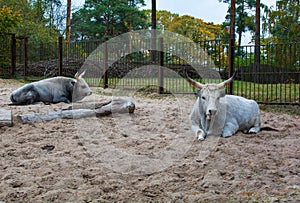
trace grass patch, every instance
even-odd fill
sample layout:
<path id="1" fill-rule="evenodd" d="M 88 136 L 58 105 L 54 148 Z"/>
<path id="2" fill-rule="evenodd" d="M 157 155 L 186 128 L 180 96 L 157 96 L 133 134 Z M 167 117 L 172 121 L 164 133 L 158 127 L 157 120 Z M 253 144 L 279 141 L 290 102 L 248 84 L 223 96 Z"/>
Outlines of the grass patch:
<path id="1" fill-rule="evenodd" d="M 234 80 L 233 85 L 233 94 L 245 97 L 245 98 L 252 99 L 260 103 L 271 104 L 299 104 L 300 98 L 300 84 L 289 83 L 285 84 L 258 84 L 258 83 Z M 130 89 L 134 91 L 145 91 L 144 96 L 156 93 L 157 89 L 158 82 L 158 78 L 128 78 L 108 78 L 108 87 L 113 89 L 128 90 Z M 191 94 L 195 92 L 195 88 L 188 83 L 185 78 L 180 77 L 176 78 L 166 77 L 163 80 L 163 86 L 166 94 Z M 91 87 L 103 87 L 104 83 L 102 78 L 84 78 Z M 198 81 L 204 83 L 211 82 L 218 83 L 222 80 L 204 79 L 195 79 Z M 32 77 L 34 78 L 25 78 L 28 80 L 19 80 L 20 82 L 24 82 L 26 83 L 39 80 L 44 78 Z M 297 110 L 291 109 L 290 112 L 298 112 Z"/>
<path id="2" fill-rule="evenodd" d="M 152 99 L 159 99 L 167 97 L 174 97 L 174 95 L 169 92 L 164 92 L 164 94 L 158 94 L 158 87 L 154 85 L 148 85 L 150 86 L 146 86 L 139 89 L 134 93 L 138 96 L 139 96 Z"/>
<path id="3" fill-rule="evenodd" d="M 267 112 L 273 112 L 286 114 L 293 115 L 300 115 L 300 106 L 298 105 L 265 105 L 261 104 L 260 107 L 261 110 Z"/>

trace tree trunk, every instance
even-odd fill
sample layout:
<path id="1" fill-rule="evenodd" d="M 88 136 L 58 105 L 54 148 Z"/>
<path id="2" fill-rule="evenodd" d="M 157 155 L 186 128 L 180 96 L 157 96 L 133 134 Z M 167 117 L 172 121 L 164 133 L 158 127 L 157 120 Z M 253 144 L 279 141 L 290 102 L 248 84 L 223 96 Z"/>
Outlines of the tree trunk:
<path id="1" fill-rule="evenodd" d="M 241 28 L 240 27 L 239 25 L 238 38 L 238 45 L 239 49 L 238 50 L 238 56 L 240 56 L 240 49 L 242 38 L 242 34 L 243 32 Z M 243 0 L 242 4 L 242 8 L 241 13 L 244 13 L 245 8 L 244 10 L 245 5 L 243 4 L 245 4 Z M 243 24 L 245 24 L 245 21 L 243 16 L 239 21 Z M 241 21 L 242 18 L 242 23 Z"/>
<path id="2" fill-rule="evenodd" d="M 70 40 L 70 33 L 71 21 L 70 23 L 71 17 L 71 0 L 67 0 L 67 10 L 66 25 L 66 39 L 68 43 Z"/>
<path id="3" fill-rule="evenodd" d="M 255 65 L 259 65 L 260 63 L 260 0 L 256 0 L 256 12 L 255 16 L 256 14 L 255 29 L 255 40 L 254 61 Z"/>
<path id="4" fill-rule="evenodd" d="M 231 0 L 230 11 L 230 30 L 229 47 L 229 69 L 228 73 L 229 77 L 231 77 L 233 73 L 234 69 L 234 52 L 235 34 L 235 10 L 236 12 L 235 3 L 236 3 L 235 0 Z M 233 85 L 231 82 L 228 86 L 228 94 L 233 94 Z"/>

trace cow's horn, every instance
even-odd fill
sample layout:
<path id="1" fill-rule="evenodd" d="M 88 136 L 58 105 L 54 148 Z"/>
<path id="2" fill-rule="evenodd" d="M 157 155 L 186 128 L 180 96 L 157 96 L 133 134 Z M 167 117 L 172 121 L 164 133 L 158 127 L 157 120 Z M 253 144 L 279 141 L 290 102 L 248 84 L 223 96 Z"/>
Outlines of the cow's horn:
<path id="1" fill-rule="evenodd" d="M 78 79 L 79 75 L 77 71 L 76 74 L 74 76 L 75 79 Z"/>
<path id="2" fill-rule="evenodd" d="M 77 71 L 76 73 L 74 77 L 76 78 L 74 79 L 79 79 L 83 77 L 86 71 L 85 69 L 80 75 Z"/>
<path id="3" fill-rule="evenodd" d="M 204 86 L 200 83 L 190 78 L 187 74 L 186 72 L 186 78 L 189 83 L 194 86 L 200 89 L 204 88 L 202 87 Z"/>
<path id="4" fill-rule="evenodd" d="M 79 76 L 79 78 L 82 78 L 84 75 L 86 71 L 86 68 Z"/>
<path id="5" fill-rule="evenodd" d="M 231 83 L 236 75 L 236 70 L 231 77 L 225 81 L 221 83 L 220 83 L 217 85 L 221 88 Z"/>

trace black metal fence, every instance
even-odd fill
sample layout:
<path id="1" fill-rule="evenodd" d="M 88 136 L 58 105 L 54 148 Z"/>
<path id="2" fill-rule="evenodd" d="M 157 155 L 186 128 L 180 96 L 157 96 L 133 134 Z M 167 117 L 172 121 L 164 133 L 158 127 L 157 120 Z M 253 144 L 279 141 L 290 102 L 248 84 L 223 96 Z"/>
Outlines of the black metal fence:
<path id="1" fill-rule="evenodd" d="M 261 45 L 260 49 L 260 64 L 254 64 L 254 46 L 246 46 L 242 47 L 242 54 L 236 57 L 236 61 L 235 66 L 238 71 L 238 76 L 236 81 L 234 82 L 235 86 L 235 94 L 250 98 L 251 98 L 262 103 L 277 104 L 300 104 L 300 43 L 294 43 L 276 44 Z"/>
<path id="2" fill-rule="evenodd" d="M 15 65 L 16 57 L 15 50 L 11 50 L 16 48 L 16 40 L 15 35 L 11 34 L 8 34 L 0 33 L 0 71 L 1 77 L 9 77 L 14 74 L 13 72 Z"/>
<path id="3" fill-rule="evenodd" d="M 228 41 L 204 41 L 197 44 L 190 42 L 172 43 L 157 39 L 157 51 L 148 50 L 152 40 L 134 40 L 110 43 L 97 41 L 79 42 L 64 42 L 61 38 L 55 43 L 28 44 L 26 38 L 18 38 L 11 35 L 7 38 L 0 38 L 6 40 L 6 44 L 1 42 L 1 49 L 0 58 L 6 57 L 0 65 L 0 76 L 5 78 L 8 74 L 17 77 L 24 77 L 30 80 L 37 80 L 47 77 L 62 75 L 71 77 L 82 67 L 88 70 L 86 77 L 87 82 L 92 86 L 131 89 L 135 90 L 155 87 L 160 93 L 187 94 L 195 91 L 184 79 L 186 72 L 192 77 L 202 82 L 217 82 L 228 77 Z M 234 69 L 238 71 L 237 77 L 233 84 L 233 94 L 253 99 L 261 103 L 276 104 L 300 104 L 300 42 L 295 43 L 260 45 L 260 64 L 254 63 L 254 46 L 235 47 Z M 8 53 L 4 57 L 3 53 Z"/>

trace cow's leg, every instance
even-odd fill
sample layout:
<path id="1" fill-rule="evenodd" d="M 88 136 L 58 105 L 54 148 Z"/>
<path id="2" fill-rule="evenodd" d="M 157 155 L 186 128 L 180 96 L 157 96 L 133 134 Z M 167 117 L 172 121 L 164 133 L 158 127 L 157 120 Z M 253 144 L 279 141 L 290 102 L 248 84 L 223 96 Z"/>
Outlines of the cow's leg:
<path id="1" fill-rule="evenodd" d="M 28 104 L 33 104 L 37 102 L 39 97 L 39 94 L 35 91 L 34 90 L 27 92 L 27 93 L 25 97 L 25 103 Z"/>
<path id="2" fill-rule="evenodd" d="M 227 122 L 224 127 L 222 134 L 222 137 L 229 137 L 236 133 L 238 131 L 239 127 L 237 123 L 235 122 Z"/>
<path id="3" fill-rule="evenodd" d="M 12 94 L 10 98 L 13 103 L 16 104 L 24 104 L 26 105 L 36 103 L 34 102 L 38 101 L 39 96 L 38 92 L 34 89 L 34 86 L 30 84 L 31 85 L 27 85 L 22 88 L 18 90 L 13 94 Z"/>
<path id="4" fill-rule="evenodd" d="M 203 124 L 205 119 L 203 115 L 202 117 L 199 111 L 198 100 L 197 100 L 192 111 L 190 115 L 190 120 L 192 128 L 193 134 L 194 132 L 198 140 L 204 140 L 205 136 L 206 138 L 206 133 L 204 129 L 203 131 Z"/>
<path id="5" fill-rule="evenodd" d="M 196 137 L 200 140 L 205 140 L 203 139 L 207 136 L 206 135 L 205 131 L 199 128 L 199 124 L 193 123 L 192 121 L 192 131 L 195 133 Z"/>
<path id="6" fill-rule="evenodd" d="M 260 130 L 260 114 L 258 114 L 255 119 L 255 123 L 253 127 L 251 127 L 248 131 L 249 134 L 254 133 L 258 133 Z"/>
<path id="7" fill-rule="evenodd" d="M 259 127 L 253 127 L 249 129 L 247 133 L 252 134 L 258 133 L 260 129 Z"/>
<path id="8" fill-rule="evenodd" d="M 63 96 L 55 96 L 53 99 L 53 103 L 57 103 L 62 102 L 67 103 L 71 103 L 71 102 L 67 97 Z"/>
<path id="9" fill-rule="evenodd" d="M 30 91 L 29 91 L 22 93 L 21 98 L 16 100 L 16 102 L 14 103 L 24 105 L 35 104 L 37 103 L 39 96 L 39 95 L 36 91 L 32 90 Z"/>
<path id="10" fill-rule="evenodd" d="M 198 130 L 196 134 L 199 141 L 200 140 L 204 140 L 206 136 L 206 134 L 203 130 L 199 129 Z"/>

